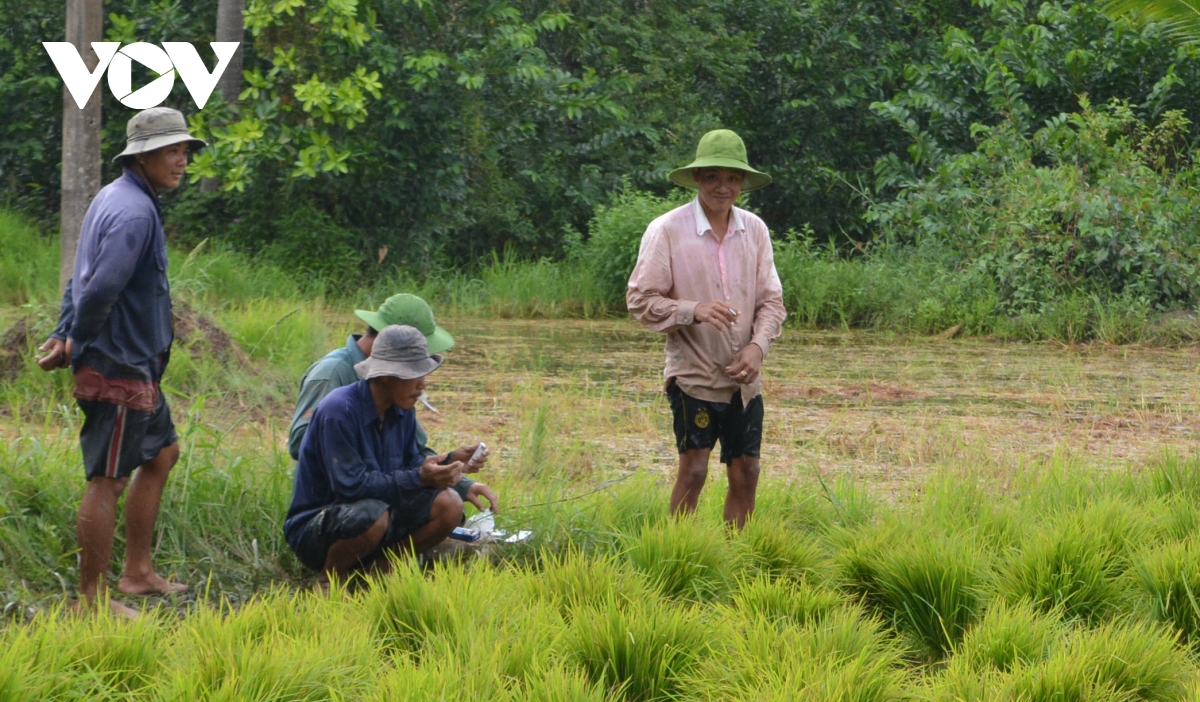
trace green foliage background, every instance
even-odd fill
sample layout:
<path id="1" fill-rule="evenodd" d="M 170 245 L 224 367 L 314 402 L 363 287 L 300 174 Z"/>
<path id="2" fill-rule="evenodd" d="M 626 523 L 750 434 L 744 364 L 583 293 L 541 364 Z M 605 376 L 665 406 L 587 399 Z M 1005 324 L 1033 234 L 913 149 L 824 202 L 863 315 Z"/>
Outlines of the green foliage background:
<path id="1" fill-rule="evenodd" d="M 974 317 L 1045 315 L 1061 297 L 1126 299 L 1150 311 L 1195 306 L 1190 267 L 1191 145 L 1196 129 L 1180 111 L 1200 99 L 1200 68 L 1195 47 L 1177 48 L 1157 32 L 1108 19 L 1091 2 L 1011 0 L 927 0 L 794 3 L 787 0 L 501 0 L 489 3 L 419 0 L 249 0 L 243 92 L 235 105 L 214 98 L 198 113 L 179 80 L 170 100 L 212 144 L 194 159 L 190 184 L 167 195 L 168 230 L 186 248 L 208 238 L 216 249 L 250 254 L 335 290 L 399 279 L 421 282 L 454 270 L 477 271 L 499 261 L 572 259 L 608 281 L 634 253 L 614 250 L 616 232 L 632 242 L 670 192 L 664 173 L 687 160 L 703 131 L 724 125 L 742 133 L 754 164 L 773 174 L 776 183 L 745 201 L 778 232 L 801 231 L 801 260 L 832 242 L 836 258 L 922 261 L 920 277 L 943 285 L 938 303 L 919 300 L 901 316 L 977 326 Z M 62 5 L 2 3 L 0 12 L 0 199 L 53 226 L 58 194 L 61 85 L 39 42 L 62 39 Z M 114 0 L 106 3 L 108 40 L 210 40 L 217 3 Z M 120 150 L 128 111 L 105 92 L 104 158 Z M 986 222 L 1008 216 L 1025 235 L 1003 236 Z M 1144 148 L 1138 131 L 1170 136 L 1171 143 Z M 1079 105 L 1084 94 L 1093 106 L 1121 100 L 1122 115 Z M 893 315 L 868 310 L 852 324 Z M 950 206 L 968 189 L 971 208 Z M 216 179 L 216 191 L 198 188 L 201 178 Z M 1104 215 L 1105 197 L 1121 205 Z M 1117 180 L 1102 184 L 1096 166 Z M 619 292 L 603 296 L 619 309 Z M 1102 115 L 1122 125 L 1097 125 Z"/>

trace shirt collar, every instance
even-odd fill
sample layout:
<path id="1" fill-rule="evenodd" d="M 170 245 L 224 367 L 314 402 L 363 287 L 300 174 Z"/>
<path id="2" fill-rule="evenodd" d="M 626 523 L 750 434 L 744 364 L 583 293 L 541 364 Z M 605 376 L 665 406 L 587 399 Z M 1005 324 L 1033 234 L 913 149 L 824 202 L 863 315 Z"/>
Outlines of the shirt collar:
<path id="1" fill-rule="evenodd" d="M 123 172 L 123 177 L 127 178 L 150 198 L 161 218 L 161 210 L 160 201 L 148 184 L 137 172 L 130 168 L 126 167 Z"/>
<path id="2" fill-rule="evenodd" d="M 696 226 L 696 236 L 702 236 L 707 232 L 713 229 L 700 203 L 699 196 L 692 201 L 692 205 Z M 729 224 L 733 233 L 744 232 L 745 230 L 737 207 L 732 207 L 730 220 Z"/>
<path id="3" fill-rule="evenodd" d="M 360 421 L 362 425 L 375 425 L 380 418 L 376 410 L 373 397 L 370 390 L 369 380 L 363 379 L 355 383 L 356 396 L 355 400 L 360 414 Z M 401 419 L 403 415 L 403 410 L 394 405 L 385 412 L 384 423 Z"/>
<path id="4" fill-rule="evenodd" d="M 362 336 L 358 334 L 350 334 L 346 344 L 346 350 L 350 357 L 353 366 L 367 359 L 366 356 L 362 351 L 358 343 Z"/>

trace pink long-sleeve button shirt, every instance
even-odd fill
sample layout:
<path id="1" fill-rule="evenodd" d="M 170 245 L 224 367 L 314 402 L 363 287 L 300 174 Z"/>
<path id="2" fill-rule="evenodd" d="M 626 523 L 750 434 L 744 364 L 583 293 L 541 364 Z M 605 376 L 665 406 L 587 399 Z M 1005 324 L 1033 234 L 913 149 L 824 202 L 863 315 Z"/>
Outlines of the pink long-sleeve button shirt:
<path id="1" fill-rule="evenodd" d="M 718 242 L 698 198 L 657 218 L 649 225 L 642 239 L 638 259 L 627 286 L 627 305 L 633 316 L 647 328 L 667 334 L 665 380 L 673 378 L 684 392 L 699 399 L 714 402 L 729 402 L 740 389 L 745 405 L 761 392 L 761 376 L 751 385 L 742 385 L 727 376 L 723 370 L 748 343 L 758 344 L 766 359 L 771 342 L 779 336 L 786 313 L 783 303 L 781 283 L 774 265 L 773 250 L 767 227 L 757 215 L 733 207 L 724 239 Z M 721 331 L 709 323 L 695 324 L 694 312 L 698 303 L 721 301 L 740 311 L 732 329 Z"/>

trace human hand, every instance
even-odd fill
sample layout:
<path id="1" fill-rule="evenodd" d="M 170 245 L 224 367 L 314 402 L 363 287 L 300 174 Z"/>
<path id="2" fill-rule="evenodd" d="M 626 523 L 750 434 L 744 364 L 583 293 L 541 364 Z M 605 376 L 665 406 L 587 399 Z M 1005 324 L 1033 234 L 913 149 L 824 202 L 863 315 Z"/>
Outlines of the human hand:
<path id="1" fill-rule="evenodd" d="M 472 452 L 466 462 L 465 473 L 475 473 L 482 469 L 486 463 L 490 454 L 490 449 L 481 442 L 471 447 L 463 447 Z"/>
<path id="2" fill-rule="evenodd" d="M 722 331 L 732 328 L 740 312 L 725 302 L 715 302 L 699 303 L 694 310 L 694 319 L 700 322 L 706 322 L 712 324 Z"/>
<path id="3" fill-rule="evenodd" d="M 741 384 L 752 384 L 759 376 L 762 359 L 762 349 L 755 343 L 749 343 L 738 352 L 731 363 L 725 367 L 724 371 L 728 377 Z"/>
<path id="4" fill-rule="evenodd" d="M 419 470 L 419 474 L 422 484 L 428 487 L 441 488 L 453 487 L 460 481 L 464 467 L 464 463 L 460 461 L 452 461 L 446 464 L 441 464 L 436 456 L 431 456 L 424 460 Z"/>
<path id="5" fill-rule="evenodd" d="M 39 347 L 38 351 L 49 352 L 42 356 L 36 358 L 37 365 L 44 371 L 49 371 L 68 366 L 70 362 L 73 349 L 73 344 L 69 338 L 65 341 L 51 337 Z"/>
<path id="6" fill-rule="evenodd" d="M 469 488 L 465 499 L 482 512 L 485 508 L 479 498 L 482 497 L 488 502 L 488 506 L 493 514 L 498 512 L 499 501 L 497 495 L 483 483 L 475 482 Z"/>

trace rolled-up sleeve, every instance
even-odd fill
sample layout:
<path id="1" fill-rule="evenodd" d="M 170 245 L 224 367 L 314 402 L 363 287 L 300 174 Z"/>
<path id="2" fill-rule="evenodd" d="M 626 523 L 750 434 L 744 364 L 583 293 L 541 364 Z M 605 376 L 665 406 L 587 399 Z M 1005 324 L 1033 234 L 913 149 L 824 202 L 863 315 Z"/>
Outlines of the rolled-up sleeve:
<path id="1" fill-rule="evenodd" d="M 649 329 L 659 332 L 669 332 L 677 327 L 692 325 L 697 301 L 679 300 L 667 297 L 674 287 L 669 240 L 662 227 L 653 223 L 643 236 L 636 265 L 629 280 L 626 296 L 627 307 L 635 319 Z"/>
<path id="2" fill-rule="evenodd" d="M 762 234 L 764 242 L 758 247 L 757 276 L 757 286 L 755 300 L 755 314 L 751 342 L 756 344 L 762 349 L 764 360 L 768 354 L 771 343 L 780 336 L 783 324 L 786 318 L 786 312 L 783 301 L 782 285 L 774 263 L 773 249 L 769 235 L 765 230 Z"/>
<path id="3" fill-rule="evenodd" d="M 73 279 L 68 279 L 61 302 L 60 309 L 60 316 L 55 329 L 51 332 L 50 337 L 66 342 L 74 321 Z"/>

